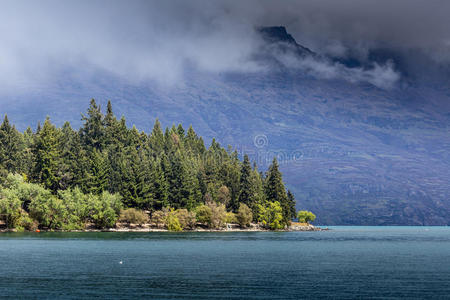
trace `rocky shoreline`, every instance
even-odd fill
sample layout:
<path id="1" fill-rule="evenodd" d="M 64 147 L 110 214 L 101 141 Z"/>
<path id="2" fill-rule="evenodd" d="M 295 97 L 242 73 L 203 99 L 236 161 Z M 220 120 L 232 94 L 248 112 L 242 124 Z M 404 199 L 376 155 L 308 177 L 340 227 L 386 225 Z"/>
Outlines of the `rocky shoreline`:
<path id="1" fill-rule="evenodd" d="M 144 224 L 140 226 L 132 224 L 125 226 L 121 224 L 121 225 L 111 228 L 103 229 L 89 228 L 82 230 L 50 230 L 40 229 L 35 232 L 170 232 L 167 228 L 160 228 L 156 227 L 151 224 Z M 251 226 L 247 228 L 242 228 L 235 224 L 228 224 L 227 228 L 215 229 L 197 227 L 196 229 L 185 230 L 182 232 L 269 232 L 274 230 L 265 229 L 257 224 L 251 224 Z M 306 225 L 302 225 L 293 224 L 289 228 L 275 231 L 282 232 L 305 231 L 321 231 L 330 230 L 327 228 L 323 228 L 314 226 L 310 224 Z M 0 233 L 5 232 L 18 232 L 14 229 L 0 229 Z"/>

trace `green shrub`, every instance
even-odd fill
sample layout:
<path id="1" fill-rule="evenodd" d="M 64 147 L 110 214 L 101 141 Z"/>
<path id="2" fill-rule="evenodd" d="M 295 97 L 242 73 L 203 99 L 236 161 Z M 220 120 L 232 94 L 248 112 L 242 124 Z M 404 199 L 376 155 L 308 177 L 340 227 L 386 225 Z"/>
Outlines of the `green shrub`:
<path id="1" fill-rule="evenodd" d="M 182 231 L 183 228 L 182 227 L 179 220 L 175 214 L 174 213 L 170 213 L 167 217 L 166 222 L 167 229 L 170 231 L 176 231 L 174 232 Z"/>
<path id="2" fill-rule="evenodd" d="M 239 225 L 242 227 L 249 227 L 253 218 L 252 210 L 245 204 L 241 203 L 238 210 L 236 217 Z"/>
<path id="3" fill-rule="evenodd" d="M 32 202 L 42 204 L 52 197 L 51 193 L 39 185 L 25 182 L 23 176 L 16 174 L 8 174 L 4 183 L 4 188 L 0 188 L 0 217 L 5 221 L 7 228 L 14 228 L 17 226 L 23 226 L 19 224 L 21 216 L 24 212 L 24 209 L 27 210 Z"/>
<path id="4" fill-rule="evenodd" d="M 22 211 L 19 223 L 20 224 L 19 226 L 29 231 L 35 231 L 38 227 L 39 223 L 35 220 L 28 216 L 30 215 L 24 211 Z"/>
<path id="5" fill-rule="evenodd" d="M 108 192 L 104 191 L 101 195 L 97 196 L 93 195 L 88 195 L 88 199 L 89 213 L 91 219 L 98 228 L 109 228 L 114 227 L 118 218 L 122 206 L 121 199 L 120 195 L 116 194 L 111 194 Z"/>
<path id="6" fill-rule="evenodd" d="M 258 217 L 258 221 L 262 223 L 263 227 L 267 228 L 272 230 L 283 229 L 284 227 L 282 223 L 283 219 L 282 208 L 279 202 L 269 202 L 264 205 L 258 205 L 258 210 L 259 214 Z"/>
<path id="7" fill-rule="evenodd" d="M 236 214 L 235 214 L 232 212 L 227 212 L 226 215 L 225 222 L 228 223 L 237 223 L 237 221 Z"/>
<path id="8" fill-rule="evenodd" d="M 67 230 L 79 230 L 84 229 L 89 216 L 88 195 L 83 194 L 81 190 L 77 187 L 75 188 L 62 191 L 58 191 L 58 195 L 63 203 L 64 211 L 62 229 Z"/>
<path id="9" fill-rule="evenodd" d="M 179 221 L 182 228 L 185 229 L 189 228 L 191 229 L 195 228 L 196 222 L 196 216 L 195 212 L 190 212 L 186 209 L 178 209 L 174 212 Z"/>
<path id="10" fill-rule="evenodd" d="M 211 202 L 207 204 L 211 209 L 211 220 L 210 227 L 217 229 L 221 228 L 225 226 L 226 216 L 226 209 L 224 204 L 219 204 L 212 202 Z"/>
<path id="11" fill-rule="evenodd" d="M 195 211 L 196 215 L 197 221 L 205 225 L 210 228 L 214 228 L 218 229 L 219 228 L 224 227 L 226 219 L 226 212 L 225 205 L 221 204 L 218 204 L 214 202 L 207 202 L 207 204 L 198 206 Z"/>
<path id="12" fill-rule="evenodd" d="M 52 195 L 48 197 L 38 197 L 32 200 L 29 207 L 30 216 L 34 219 L 38 221 L 41 226 L 46 227 L 50 229 L 60 229 L 64 223 L 65 208 L 61 199 L 60 199 Z"/>
<path id="13" fill-rule="evenodd" d="M 155 211 L 152 213 L 151 220 L 156 226 L 156 227 L 160 227 L 166 224 L 167 213 L 165 211 L 159 210 L 157 211 Z"/>
<path id="14" fill-rule="evenodd" d="M 20 219 L 21 209 L 21 205 L 22 203 L 18 197 L 16 192 L 12 190 L 8 189 L 0 189 L 0 217 L 5 223 L 7 228 L 14 228 L 17 226 Z"/>
<path id="15" fill-rule="evenodd" d="M 136 224 L 140 226 L 149 222 L 149 216 L 144 211 L 133 208 L 129 208 L 121 211 L 119 219 L 121 222 L 125 222 L 129 224 Z"/>
<path id="16" fill-rule="evenodd" d="M 211 226 L 212 211 L 210 207 L 206 205 L 202 204 L 203 205 L 198 206 L 195 211 L 196 215 L 196 218 L 198 222 L 203 224 L 209 227 L 210 226 Z"/>
<path id="17" fill-rule="evenodd" d="M 313 222 L 316 218 L 316 217 L 312 212 L 308 211 L 299 211 L 297 217 L 298 217 L 298 221 L 302 223 L 306 223 Z"/>

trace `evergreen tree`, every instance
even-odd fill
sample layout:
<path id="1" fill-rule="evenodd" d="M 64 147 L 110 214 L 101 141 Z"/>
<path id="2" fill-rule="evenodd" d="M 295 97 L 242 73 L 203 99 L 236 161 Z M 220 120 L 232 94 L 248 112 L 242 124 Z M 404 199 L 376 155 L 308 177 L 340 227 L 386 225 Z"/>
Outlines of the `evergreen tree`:
<path id="1" fill-rule="evenodd" d="M 15 127 L 10 125 L 7 115 L 5 115 L 3 122 L 0 126 L 0 166 L 9 172 L 14 173 L 19 171 L 20 165 L 20 157 L 22 145 L 21 135 L 15 128 Z"/>
<path id="2" fill-rule="evenodd" d="M 60 157 L 58 152 L 59 148 L 60 136 L 58 131 L 55 126 L 51 123 L 49 118 L 47 117 L 42 128 L 36 136 L 36 140 L 33 149 L 35 160 L 35 165 L 33 175 L 35 181 L 42 183 L 44 187 L 51 190 L 52 190 L 55 194 L 59 186 L 58 169 L 58 165 Z"/>
<path id="3" fill-rule="evenodd" d="M 23 134 L 23 145 L 20 157 L 21 157 L 20 162 L 20 173 L 25 174 L 30 178 L 33 170 L 34 159 L 33 154 L 32 148 L 33 150 L 34 134 L 30 127 L 28 127 Z"/>
<path id="4" fill-rule="evenodd" d="M 240 189 L 239 202 L 245 204 L 249 207 L 253 207 L 252 198 L 252 189 L 251 174 L 252 170 L 248 155 L 246 153 L 244 156 L 244 160 L 242 164 L 240 178 Z"/>
<path id="5" fill-rule="evenodd" d="M 82 119 L 84 122 L 83 126 L 80 131 L 80 135 L 84 144 L 88 148 L 92 148 L 97 150 L 101 150 L 104 142 L 104 137 L 103 116 L 101 112 L 100 106 L 97 105 L 94 99 L 92 99 L 87 114 L 87 116 L 83 115 Z"/>
<path id="6" fill-rule="evenodd" d="M 263 204 L 266 200 L 265 192 L 264 187 L 264 179 L 259 172 L 255 162 L 251 175 L 251 195 L 252 201 L 250 202 L 254 205 L 251 208 L 253 212 L 253 216 L 256 221 L 256 217 L 258 213 L 258 205 Z"/>
<path id="7" fill-rule="evenodd" d="M 102 192 L 106 191 L 108 184 L 108 178 L 109 170 L 107 162 L 107 158 L 105 154 L 94 148 L 88 155 L 88 159 L 89 169 L 86 180 L 83 182 L 86 190 L 85 191 L 99 196 Z"/>
<path id="8" fill-rule="evenodd" d="M 295 218 L 297 213 L 296 208 L 296 203 L 295 198 L 291 191 L 289 190 L 288 189 L 287 196 L 290 213 L 290 216 L 291 218 Z"/>
<path id="9" fill-rule="evenodd" d="M 160 159 L 156 159 L 151 163 L 150 184 L 151 198 L 150 202 L 149 209 L 154 210 L 160 210 L 169 205 L 168 200 L 169 189 L 168 184 L 163 171 L 162 163 Z"/>
<path id="10" fill-rule="evenodd" d="M 150 149 L 154 156 L 155 157 L 161 155 L 164 149 L 164 136 L 161 125 L 158 119 L 156 119 L 154 125 L 152 132 L 149 138 L 149 143 Z"/>
<path id="11" fill-rule="evenodd" d="M 282 180 L 282 175 L 279 169 L 278 163 L 276 158 L 274 158 L 272 163 L 269 167 L 267 174 L 266 183 L 266 196 L 268 201 L 273 202 L 278 202 L 283 210 L 283 222 L 285 225 L 289 225 L 292 218 L 285 187 Z"/>
<path id="12" fill-rule="evenodd" d="M 117 143 L 121 141 L 117 138 L 120 124 L 118 124 L 118 121 L 113 113 L 112 108 L 111 102 L 109 101 L 108 101 L 106 114 L 105 115 L 103 120 L 104 128 L 104 138 L 103 142 L 105 147 L 108 147 L 113 145 L 117 145 Z"/>

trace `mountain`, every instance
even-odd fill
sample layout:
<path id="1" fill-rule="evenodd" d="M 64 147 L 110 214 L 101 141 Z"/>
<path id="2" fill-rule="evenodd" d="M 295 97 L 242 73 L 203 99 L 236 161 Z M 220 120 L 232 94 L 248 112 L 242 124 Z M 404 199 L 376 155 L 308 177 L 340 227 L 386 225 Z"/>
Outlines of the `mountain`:
<path id="1" fill-rule="evenodd" d="M 7 113 L 11 121 L 23 129 L 50 115 L 57 124 L 69 119 L 74 126 L 80 126 L 80 119 L 71 119 L 74 114 L 85 112 L 90 98 L 95 98 L 104 104 L 110 98 L 116 114 L 126 116 L 128 122 L 134 124 L 140 129 L 150 130 L 157 116 L 166 127 L 175 123 L 192 124 L 198 133 L 210 139 L 215 136 L 222 145 L 230 144 L 241 152 L 247 153 L 261 166 L 265 167 L 274 155 L 278 156 L 285 181 L 297 198 L 297 207 L 315 211 L 319 224 L 390 225 L 450 225 L 450 88 L 448 76 L 412 76 L 413 70 L 396 55 L 380 49 L 369 57 L 373 62 L 361 61 L 351 57 L 345 60 L 322 56 L 301 45 L 282 27 L 266 27 L 258 29 L 264 42 L 253 58 L 271 70 L 266 72 L 210 74 L 193 69 L 185 71 L 188 80 L 176 86 L 164 87 L 152 82 L 131 83 L 124 79 L 101 70 L 87 76 L 69 71 L 50 85 L 37 89 L 25 89 L 16 93 L 2 96 L 0 113 Z M 378 69 L 372 72 L 369 68 L 375 62 L 380 64 L 391 60 L 401 78 L 391 87 L 378 86 L 376 78 Z M 319 72 L 323 69 L 341 72 L 335 77 Z"/>

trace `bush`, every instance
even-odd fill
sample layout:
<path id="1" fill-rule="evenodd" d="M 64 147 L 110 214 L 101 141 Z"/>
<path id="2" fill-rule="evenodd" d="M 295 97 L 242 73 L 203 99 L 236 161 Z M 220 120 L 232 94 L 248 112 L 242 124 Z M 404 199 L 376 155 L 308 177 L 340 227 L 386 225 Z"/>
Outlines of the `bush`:
<path id="1" fill-rule="evenodd" d="M 239 207 L 238 212 L 236 216 L 238 223 L 241 227 L 249 227 L 253 218 L 252 210 L 245 204 L 243 203 L 241 203 Z"/>
<path id="2" fill-rule="evenodd" d="M 65 208 L 63 219 L 62 229 L 69 230 L 84 229 L 89 217 L 89 205 L 88 200 L 90 199 L 87 195 L 83 194 L 81 190 L 77 187 L 75 188 L 62 191 L 58 191 L 58 195 L 61 199 Z"/>
<path id="3" fill-rule="evenodd" d="M 57 229 L 61 228 L 64 223 L 65 208 L 62 201 L 54 196 L 52 195 L 48 197 L 38 197 L 32 200 L 29 207 L 30 216 L 34 219 L 38 221 L 41 226 L 46 227 L 50 229 Z"/>
<path id="4" fill-rule="evenodd" d="M 274 230 L 285 228 L 282 223 L 283 219 L 282 208 L 279 202 L 275 202 L 269 202 L 264 205 L 258 205 L 258 210 L 259 212 L 258 217 L 258 221 L 260 221 L 264 227 Z"/>
<path id="5" fill-rule="evenodd" d="M 211 218 L 210 227 L 218 229 L 221 228 L 225 226 L 226 214 L 226 210 L 225 205 L 221 204 L 217 204 L 213 202 L 206 204 L 210 207 L 211 211 Z"/>
<path id="6" fill-rule="evenodd" d="M 114 227 L 118 218 L 122 206 L 121 199 L 120 195 L 116 194 L 111 194 L 108 192 L 104 191 L 100 196 L 88 195 L 88 201 L 90 216 L 95 225 L 99 228 L 109 228 Z"/>
<path id="7" fill-rule="evenodd" d="M 176 215 L 172 212 L 167 216 L 166 223 L 167 229 L 170 231 L 176 231 L 174 232 L 182 231 L 183 228 L 182 227 L 179 220 Z"/>
<path id="8" fill-rule="evenodd" d="M 237 221 L 236 214 L 235 214 L 232 212 L 227 212 L 226 215 L 225 222 L 228 223 L 237 223 Z"/>
<path id="9" fill-rule="evenodd" d="M 140 226 L 144 224 L 148 223 L 149 219 L 148 215 L 144 211 L 135 209 L 136 208 L 130 208 L 121 211 L 119 219 L 121 222 L 125 222 L 129 224 L 136 224 Z"/>
<path id="10" fill-rule="evenodd" d="M 165 212 L 161 210 L 157 210 L 159 211 L 155 211 L 152 213 L 151 220 L 156 226 L 157 227 L 161 227 L 159 226 L 165 225 L 167 216 L 166 212 Z"/>
<path id="11" fill-rule="evenodd" d="M 299 211 L 297 217 L 298 217 L 298 221 L 302 223 L 306 223 L 313 222 L 316 218 L 316 217 L 312 212 L 308 211 Z"/>
<path id="12" fill-rule="evenodd" d="M 174 212 L 180 223 L 180 224 L 183 229 L 191 228 L 191 229 L 195 228 L 196 222 L 196 215 L 194 212 L 190 212 L 186 209 L 179 209 Z"/>
<path id="13" fill-rule="evenodd" d="M 196 218 L 198 222 L 203 224 L 209 227 L 211 225 L 212 211 L 210 207 L 206 205 L 202 204 L 203 205 L 198 206 L 195 211 L 196 215 Z"/>
<path id="14" fill-rule="evenodd" d="M 22 211 L 19 223 L 20 224 L 19 226 L 29 231 L 35 231 L 38 227 L 39 223 L 35 220 L 34 220 L 24 211 Z"/>
<path id="15" fill-rule="evenodd" d="M 5 223 L 7 228 L 15 228 L 18 224 L 20 218 L 21 208 L 21 204 L 22 204 L 15 191 L 7 189 L 0 189 L 0 217 Z"/>
<path id="16" fill-rule="evenodd" d="M 5 221 L 7 228 L 14 228 L 17 226 L 21 226 L 19 223 L 23 209 L 27 210 L 32 201 L 39 202 L 47 202 L 52 196 L 50 192 L 38 185 L 24 182 L 24 177 L 17 174 L 8 174 L 5 180 L 4 185 L 5 188 L 0 188 L 0 212 L 1 218 Z"/>

